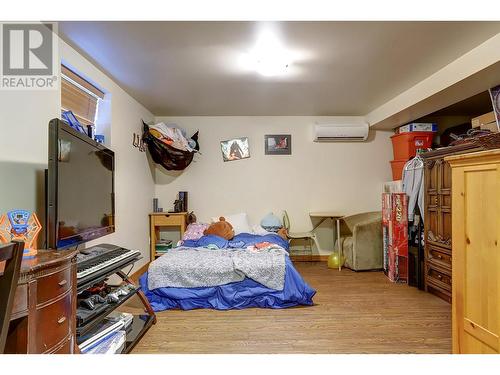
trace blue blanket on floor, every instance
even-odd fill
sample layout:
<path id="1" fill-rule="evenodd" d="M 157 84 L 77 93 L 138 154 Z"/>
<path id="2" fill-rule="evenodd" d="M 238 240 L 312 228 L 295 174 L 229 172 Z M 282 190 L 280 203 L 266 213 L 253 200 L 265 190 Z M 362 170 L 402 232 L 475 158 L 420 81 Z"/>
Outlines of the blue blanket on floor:
<path id="1" fill-rule="evenodd" d="M 285 282 L 283 290 L 270 289 L 249 278 L 241 281 L 213 287 L 189 288 L 181 288 L 167 287 L 148 290 L 147 272 L 140 277 L 140 284 L 154 311 L 159 311 L 178 308 L 185 310 L 200 308 L 211 308 L 220 310 L 241 309 L 250 307 L 273 308 L 285 308 L 300 305 L 313 305 L 312 299 L 316 292 L 303 279 L 293 265 L 290 259 L 286 256 L 285 275 Z M 275 243 L 289 250 L 288 242 L 276 235 L 268 235 L 262 236 L 243 233 L 228 241 L 216 236 L 205 236 L 197 241 L 185 241 L 183 246 L 189 246 L 196 247 L 205 245 L 216 245 L 220 248 L 237 247 L 243 248 L 264 241 Z"/>

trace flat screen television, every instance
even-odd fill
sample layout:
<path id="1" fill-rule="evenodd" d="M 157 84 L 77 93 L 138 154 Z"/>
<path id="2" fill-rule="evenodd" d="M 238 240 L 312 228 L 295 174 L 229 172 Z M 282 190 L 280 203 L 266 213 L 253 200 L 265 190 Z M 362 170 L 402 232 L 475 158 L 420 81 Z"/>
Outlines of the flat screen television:
<path id="1" fill-rule="evenodd" d="M 48 248 L 55 249 L 62 249 L 74 246 L 106 235 L 115 231 L 114 177 L 114 152 L 84 134 L 77 131 L 61 120 L 54 119 L 49 122 L 49 154 L 47 178 L 47 240 Z"/>

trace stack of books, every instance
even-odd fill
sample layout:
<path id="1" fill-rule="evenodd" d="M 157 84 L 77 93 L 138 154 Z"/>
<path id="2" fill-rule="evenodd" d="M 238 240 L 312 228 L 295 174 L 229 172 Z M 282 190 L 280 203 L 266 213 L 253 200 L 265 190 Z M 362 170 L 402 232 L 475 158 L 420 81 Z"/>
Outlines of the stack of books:
<path id="1" fill-rule="evenodd" d="M 161 240 L 157 242 L 155 247 L 156 253 L 160 255 L 165 253 L 172 248 L 172 240 Z"/>

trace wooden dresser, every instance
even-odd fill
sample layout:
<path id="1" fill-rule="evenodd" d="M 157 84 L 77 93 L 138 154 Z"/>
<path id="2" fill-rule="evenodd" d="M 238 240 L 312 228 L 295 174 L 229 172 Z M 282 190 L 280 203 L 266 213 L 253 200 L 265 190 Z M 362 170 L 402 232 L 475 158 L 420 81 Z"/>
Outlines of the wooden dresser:
<path id="1" fill-rule="evenodd" d="M 76 251 L 39 250 L 37 256 L 31 259 L 24 259 L 21 266 L 21 272 L 16 293 L 5 353 L 57 353 L 61 354 L 74 353 L 76 346 L 75 338 L 76 324 Z"/>
<path id="2" fill-rule="evenodd" d="M 422 154 L 424 160 L 425 192 L 424 203 L 425 207 L 424 220 L 424 228 L 425 248 L 424 252 L 425 272 L 425 290 L 451 303 L 452 295 L 452 193 L 452 185 L 451 168 L 448 162 L 443 159 L 448 156 L 463 154 L 481 150 L 476 146 L 469 144 L 443 148 Z"/>
<path id="3" fill-rule="evenodd" d="M 500 150 L 493 150 L 446 158 L 452 167 L 453 199 L 453 237 L 452 241 L 453 283 L 452 320 L 453 353 L 500 353 Z"/>

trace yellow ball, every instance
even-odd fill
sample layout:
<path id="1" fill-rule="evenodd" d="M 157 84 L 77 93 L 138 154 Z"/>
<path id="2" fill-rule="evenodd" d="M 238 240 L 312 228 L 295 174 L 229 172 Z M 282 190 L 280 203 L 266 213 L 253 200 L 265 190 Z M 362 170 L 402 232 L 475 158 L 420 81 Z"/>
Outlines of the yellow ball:
<path id="1" fill-rule="evenodd" d="M 334 252 L 335 253 L 331 253 L 328 258 L 328 267 L 331 268 L 339 268 L 339 264 L 342 265 L 344 260 L 342 256 L 340 259 L 338 253 Z"/>

